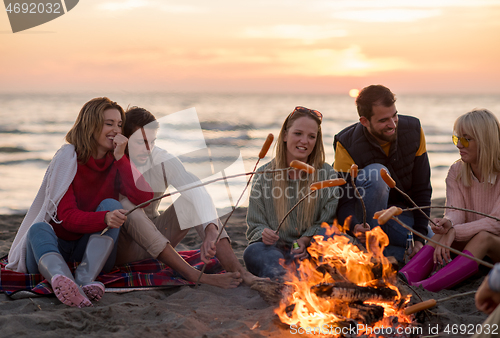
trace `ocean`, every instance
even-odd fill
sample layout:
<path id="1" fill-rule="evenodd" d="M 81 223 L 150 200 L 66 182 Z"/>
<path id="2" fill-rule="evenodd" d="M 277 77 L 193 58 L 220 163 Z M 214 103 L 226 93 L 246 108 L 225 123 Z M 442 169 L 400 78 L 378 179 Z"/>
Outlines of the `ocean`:
<path id="1" fill-rule="evenodd" d="M 358 120 L 353 98 L 346 95 L 275 94 L 141 93 L 126 93 L 122 92 L 106 95 L 126 108 L 130 106 L 142 106 L 160 118 L 161 126 L 157 144 L 179 156 L 188 169 L 206 181 L 219 175 L 222 171 L 236 173 L 227 168 L 237 161 L 242 162 L 241 170 L 251 171 L 255 166 L 259 152 L 268 134 L 272 133 L 277 137 L 282 123 L 288 114 L 298 105 L 322 111 L 324 117 L 322 126 L 327 162 L 332 164 L 334 156 L 332 143 L 334 135 L 342 129 Z M 0 214 L 12 214 L 25 213 L 31 204 L 38 190 L 46 169 L 55 152 L 64 144 L 64 138 L 84 103 L 98 95 L 86 94 L 20 94 L 0 94 Z M 453 123 L 458 116 L 475 108 L 486 108 L 500 116 L 500 97 L 496 95 L 416 95 L 402 94 L 397 96 L 396 104 L 399 114 L 416 116 L 420 119 L 425 133 L 432 174 L 433 198 L 445 197 L 445 178 L 449 166 L 459 158 L 458 151 L 451 141 Z M 244 189 L 244 179 L 231 181 L 236 190 L 229 189 L 224 181 L 211 184 L 210 192 L 218 209 L 229 208 L 239 196 L 233 192 Z M 267 163 L 273 156 L 274 145 L 258 166 Z M 248 205 L 248 198 L 243 198 L 241 205 Z M 169 206 L 166 200 L 161 207 Z"/>

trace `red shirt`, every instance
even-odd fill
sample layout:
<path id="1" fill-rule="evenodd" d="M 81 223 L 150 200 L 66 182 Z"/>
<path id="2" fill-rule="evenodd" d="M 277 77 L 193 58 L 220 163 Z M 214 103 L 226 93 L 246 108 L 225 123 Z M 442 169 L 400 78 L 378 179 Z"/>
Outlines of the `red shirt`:
<path id="1" fill-rule="evenodd" d="M 98 232 L 106 228 L 105 216 L 108 211 L 95 211 L 102 201 L 109 198 L 118 200 L 120 194 L 128 197 L 131 202 L 137 205 L 153 198 L 153 194 L 142 176 L 136 184 L 140 187 L 146 187 L 147 191 L 139 190 L 134 182 L 132 170 L 137 170 L 125 155 L 117 162 L 110 152 L 102 159 L 96 160 L 92 156 L 86 164 L 78 163 L 75 177 L 59 204 L 57 211 L 57 217 L 62 223 L 58 224 L 51 222 L 55 232 L 58 237 L 65 240 L 77 240 L 84 234 Z"/>

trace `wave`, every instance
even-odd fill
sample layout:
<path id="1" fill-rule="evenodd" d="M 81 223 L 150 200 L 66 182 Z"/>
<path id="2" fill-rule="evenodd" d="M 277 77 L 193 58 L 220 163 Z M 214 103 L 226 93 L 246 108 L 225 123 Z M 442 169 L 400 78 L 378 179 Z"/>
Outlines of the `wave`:
<path id="1" fill-rule="evenodd" d="M 19 147 L 0 147 L 0 153 L 14 153 L 25 152 L 29 152 L 29 151 L 23 148 Z"/>
<path id="2" fill-rule="evenodd" d="M 2 127 L 0 127 L 0 134 L 32 134 L 32 132 L 23 131 L 18 129 L 9 129 Z"/>
<path id="3" fill-rule="evenodd" d="M 9 165 L 28 164 L 28 163 L 35 164 L 42 164 L 47 165 L 49 164 L 51 160 L 47 160 L 39 158 L 34 158 L 36 159 L 17 160 L 0 162 L 0 165 Z"/>
<path id="4" fill-rule="evenodd" d="M 229 131 L 246 130 L 250 130 L 255 128 L 252 124 L 234 124 L 229 122 L 213 121 L 207 121 L 205 122 L 200 122 L 202 129 L 207 130 L 214 131 L 212 130 L 221 131 Z"/>

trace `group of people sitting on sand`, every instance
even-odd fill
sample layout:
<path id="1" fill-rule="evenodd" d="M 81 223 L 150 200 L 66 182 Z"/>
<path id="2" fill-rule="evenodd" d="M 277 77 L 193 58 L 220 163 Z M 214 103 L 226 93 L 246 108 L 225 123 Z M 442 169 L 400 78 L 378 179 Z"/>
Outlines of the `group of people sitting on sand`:
<path id="1" fill-rule="evenodd" d="M 202 274 L 200 282 L 225 288 L 237 287 L 240 283 L 250 284 L 261 278 L 280 279 L 286 272 L 280 261 L 289 264 L 308 257 L 307 249 L 316 234 L 326 235 L 320 224 L 350 219 L 350 231 L 363 245 L 366 231 L 380 226 L 390 241 L 383 254 L 395 257 L 402 266 L 406 253 L 408 231 L 393 220 L 381 225 L 373 217 L 374 213 L 392 206 L 408 209 L 414 207 L 399 191 L 390 188 L 380 176 L 381 169 L 387 170 L 399 189 L 408 195 L 421 209 L 407 210 L 397 217 L 408 226 L 443 245 L 435 245 L 416 235 L 409 262 L 399 272 L 410 285 L 420 285 L 431 292 L 449 288 L 477 272 L 479 264 L 462 255 L 452 259 L 448 247 L 456 248 L 468 255 L 481 259 L 487 256 L 494 261 L 500 261 L 500 223 L 491 218 L 457 209 L 446 209 L 442 218 L 429 221 L 431 199 L 430 168 L 423 129 L 417 118 L 398 114 L 395 95 L 383 85 L 372 85 L 363 89 L 355 100 L 360 121 L 339 132 L 334 139 L 335 158 L 333 167 L 326 163 L 321 127 L 323 116 L 319 111 L 298 106 L 285 119 L 276 142 L 276 156 L 262 167 L 253 179 L 247 215 L 249 245 L 243 255 L 246 268 L 242 266 L 232 249 L 228 235 L 224 231 L 215 243 L 222 226 L 211 198 L 203 186 L 187 190 L 166 210 L 159 213 L 159 199 L 127 214 L 134 207 L 164 194 L 169 184 L 179 189 L 199 182 L 198 178 L 187 171 L 176 157 L 155 145 L 159 124 L 154 116 L 144 108 L 134 107 L 125 112 L 120 105 L 106 98 L 94 98 L 83 106 L 73 126 L 66 136 L 67 143 L 58 150 L 48 168 L 39 191 L 20 228 L 9 253 L 7 269 L 32 274 L 40 273 L 49 281 L 58 299 L 66 305 L 83 307 L 102 297 L 105 289 L 103 284 L 95 280 L 100 273 L 110 271 L 113 266 L 147 258 L 156 258 L 178 272 L 188 281 L 196 281 L 200 274 L 176 252 L 175 247 L 184 237 L 190 227 L 195 227 L 202 240 L 199 257 L 205 262 L 216 256 L 227 274 Z M 461 156 L 450 168 L 446 180 L 446 205 L 500 217 L 500 125 L 498 119 L 487 109 L 476 109 L 458 117 L 453 128 L 452 139 Z M 320 189 L 287 214 L 304 195 L 311 183 L 338 178 L 345 177 L 347 185 Z M 363 193 L 364 206 L 356 195 L 350 177 L 350 169 L 354 163 L 360 170 L 353 180 L 357 189 Z M 289 166 L 293 160 L 304 162 L 316 170 L 309 174 Z M 488 278 L 490 291 L 500 291 L 499 278 L 494 273 Z M 67 262 L 80 262 L 74 274 L 69 270 Z"/>

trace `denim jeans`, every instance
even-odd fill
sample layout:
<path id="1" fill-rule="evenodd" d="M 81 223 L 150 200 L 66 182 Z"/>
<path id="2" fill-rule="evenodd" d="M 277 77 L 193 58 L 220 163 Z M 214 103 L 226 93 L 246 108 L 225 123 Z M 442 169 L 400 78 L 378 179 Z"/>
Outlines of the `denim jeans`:
<path id="1" fill-rule="evenodd" d="M 294 259 L 293 255 L 290 252 L 290 248 L 273 245 L 267 245 L 262 242 L 254 242 L 247 247 L 243 253 L 243 257 L 247 270 L 258 277 L 268 277 L 272 279 L 280 279 L 284 276 L 286 272 L 285 268 L 279 264 L 279 260 L 281 259 L 285 260 L 286 265 L 293 263 Z"/>
<path id="2" fill-rule="evenodd" d="M 50 252 L 60 253 L 66 262 L 81 262 L 90 236 L 93 234 L 86 234 L 77 240 L 69 241 L 58 238 L 50 225 L 44 222 L 40 222 L 32 225 L 28 231 L 27 236 L 27 245 L 26 262 L 28 273 L 33 274 L 39 273 L 38 266 L 38 262 L 43 255 Z M 113 268 L 116 258 L 117 240 L 120 228 L 112 228 L 103 235 L 108 236 L 112 238 L 114 242 L 114 247 L 106 262 L 102 271 L 108 272 Z M 113 199 L 106 199 L 100 203 L 96 211 L 112 211 L 118 209 L 122 209 L 121 203 Z M 96 232 L 95 234 L 100 234 L 100 232 Z"/>
<path id="3" fill-rule="evenodd" d="M 366 210 L 366 221 L 370 226 L 371 229 L 379 225 L 377 220 L 373 219 L 373 216 L 376 211 L 387 209 L 390 189 L 380 176 L 380 169 L 388 169 L 381 164 L 375 163 L 367 166 L 359 171 L 355 182 L 365 204 Z M 408 231 L 395 221 L 391 220 L 379 227 L 386 233 L 389 239 L 389 244 L 384 251 L 384 256 L 393 256 L 399 261 L 403 261 Z M 343 204 L 341 213 L 344 215 L 352 215 L 351 225 L 363 223 L 363 212 L 361 203 L 358 198 L 352 197 L 348 203 Z M 413 228 L 414 220 L 412 212 L 405 212 L 397 217 L 400 221 Z"/>

